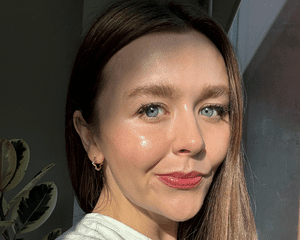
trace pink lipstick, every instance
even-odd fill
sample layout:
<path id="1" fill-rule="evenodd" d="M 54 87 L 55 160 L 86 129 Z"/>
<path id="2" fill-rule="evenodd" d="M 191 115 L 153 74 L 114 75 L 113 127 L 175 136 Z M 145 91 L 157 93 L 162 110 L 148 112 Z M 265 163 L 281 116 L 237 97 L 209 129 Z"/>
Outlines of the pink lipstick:
<path id="1" fill-rule="evenodd" d="M 163 183 L 172 188 L 185 189 L 190 189 L 195 187 L 201 182 L 203 178 L 203 174 L 202 174 L 198 172 L 194 171 L 186 174 L 179 172 L 175 172 L 167 174 L 159 174 L 157 175 L 158 177 Z"/>

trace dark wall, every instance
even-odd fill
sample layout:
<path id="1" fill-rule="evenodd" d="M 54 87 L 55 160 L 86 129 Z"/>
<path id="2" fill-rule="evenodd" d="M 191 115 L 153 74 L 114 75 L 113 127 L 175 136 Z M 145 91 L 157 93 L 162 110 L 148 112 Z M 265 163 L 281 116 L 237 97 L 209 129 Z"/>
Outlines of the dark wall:
<path id="1" fill-rule="evenodd" d="M 54 182 L 58 189 L 58 199 L 56 207 L 50 218 L 39 228 L 28 234 L 20 235 L 26 239 L 39 240 L 56 228 L 63 228 L 63 232 L 72 226 L 73 194 L 67 169 L 64 145 L 64 113 L 67 85 L 73 57 L 82 27 L 82 14 L 83 4 L 82 0 L 64 0 L 22 1 L 10 0 L 1 2 L 0 13 L 0 27 L 1 31 L 0 40 L 0 138 L 12 139 L 17 138 L 24 139 L 29 145 L 31 153 L 30 162 L 24 179 L 16 188 L 3 195 L 8 201 L 25 186 L 38 172 L 50 163 L 57 164 L 38 182 Z"/>
<path id="2" fill-rule="evenodd" d="M 245 125 L 245 137 L 246 155 L 252 169 L 252 173 L 248 170 L 247 180 L 251 195 L 253 209 L 259 235 L 259 239 L 268 240 L 297 239 L 298 214 L 299 210 L 300 168 L 300 7 L 296 10 L 288 21 L 279 21 L 284 15 L 291 14 L 288 3 L 280 14 L 264 40 L 246 71 L 244 75 L 244 79 L 247 97 L 247 103 Z"/>

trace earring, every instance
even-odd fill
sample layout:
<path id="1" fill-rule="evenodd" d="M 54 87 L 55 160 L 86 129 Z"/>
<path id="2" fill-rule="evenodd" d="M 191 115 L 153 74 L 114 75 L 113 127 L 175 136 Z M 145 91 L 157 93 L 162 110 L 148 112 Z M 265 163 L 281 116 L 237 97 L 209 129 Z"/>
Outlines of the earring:
<path id="1" fill-rule="evenodd" d="M 96 157 L 94 157 L 93 160 L 92 164 L 98 172 L 99 171 L 100 171 L 102 167 L 102 165 L 103 163 L 98 164 L 101 166 L 99 167 L 98 168 L 96 164 L 95 163 Z"/>

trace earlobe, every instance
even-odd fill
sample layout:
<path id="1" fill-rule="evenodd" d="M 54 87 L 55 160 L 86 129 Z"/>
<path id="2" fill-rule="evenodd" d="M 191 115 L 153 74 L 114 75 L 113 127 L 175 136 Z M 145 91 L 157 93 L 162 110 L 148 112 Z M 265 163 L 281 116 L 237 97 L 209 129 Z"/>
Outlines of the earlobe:
<path id="1" fill-rule="evenodd" d="M 89 158 L 92 162 L 96 157 L 96 163 L 102 163 L 104 159 L 102 152 L 98 145 L 96 143 L 94 139 L 93 135 L 91 131 L 88 127 L 88 125 L 84 119 L 80 111 L 76 110 L 73 115 L 73 123 L 76 131 L 80 137 L 83 146 L 88 155 Z"/>

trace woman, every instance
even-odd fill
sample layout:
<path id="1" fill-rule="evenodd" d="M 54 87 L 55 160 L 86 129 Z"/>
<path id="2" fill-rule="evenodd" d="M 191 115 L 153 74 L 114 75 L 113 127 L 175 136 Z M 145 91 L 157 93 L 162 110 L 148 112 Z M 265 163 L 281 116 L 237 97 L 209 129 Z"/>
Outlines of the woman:
<path id="1" fill-rule="evenodd" d="M 69 85 L 66 112 L 66 146 L 69 171 L 75 194 L 81 207 L 87 214 L 79 224 L 68 231 L 59 239 L 229 239 L 256 239 L 255 225 L 249 203 L 243 170 L 243 160 L 240 148 L 242 124 L 242 92 L 238 66 L 230 44 L 222 29 L 212 20 L 204 15 L 198 7 L 175 2 L 143 1 L 132 0 L 115 3 L 94 23 L 80 47 L 76 57 Z"/>

